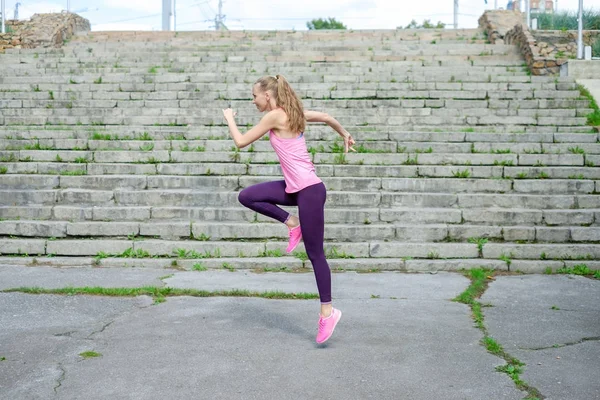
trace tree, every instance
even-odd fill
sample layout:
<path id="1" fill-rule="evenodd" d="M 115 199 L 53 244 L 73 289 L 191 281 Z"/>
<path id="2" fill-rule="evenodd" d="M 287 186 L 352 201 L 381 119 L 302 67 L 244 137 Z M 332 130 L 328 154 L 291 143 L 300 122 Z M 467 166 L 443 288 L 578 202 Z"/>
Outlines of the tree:
<path id="1" fill-rule="evenodd" d="M 443 29 L 445 28 L 445 24 L 440 21 L 439 20 L 437 24 L 430 23 L 432 22 L 428 19 L 424 20 L 422 25 L 419 25 L 416 20 L 413 19 L 404 29 Z M 397 28 L 402 29 L 402 26 Z"/>
<path id="2" fill-rule="evenodd" d="M 344 30 L 348 28 L 341 22 L 337 21 L 333 18 L 329 17 L 328 20 L 319 18 L 320 19 L 314 19 L 306 24 L 309 30 L 332 29 L 342 29 Z"/>

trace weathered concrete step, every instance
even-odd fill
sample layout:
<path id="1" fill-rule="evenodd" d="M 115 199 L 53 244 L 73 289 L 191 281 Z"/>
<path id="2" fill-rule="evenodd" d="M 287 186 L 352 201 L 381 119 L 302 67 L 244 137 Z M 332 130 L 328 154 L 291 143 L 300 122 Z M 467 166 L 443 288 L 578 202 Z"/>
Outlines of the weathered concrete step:
<path id="1" fill-rule="evenodd" d="M 97 182 L 105 188 L 112 188 L 118 183 L 126 187 L 144 188 L 144 181 L 136 178 L 120 182 L 107 176 L 115 175 L 138 176 L 159 175 L 168 180 L 179 180 L 174 176 L 271 176 L 273 180 L 281 178 L 281 170 L 279 165 L 224 163 L 164 163 L 152 164 L 90 163 L 86 164 L 59 162 L 0 162 L 0 171 L 10 175 L 28 174 L 61 175 L 77 174 L 86 175 L 86 179 L 78 180 L 86 182 L 83 187 L 94 188 L 93 184 Z M 504 179 L 508 180 L 527 179 L 560 179 L 583 180 L 600 180 L 600 168 L 588 166 L 580 167 L 562 166 L 558 167 L 523 166 L 519 167 L 495 166 L 385 165 L 334 165 L 318 164 L 317 168 L 319 176 L 323 178 L 335 177 L 356 178 L 374 177 L 379 178 L 451 178 Z M 27 187 L 28 178 L 23 178 L 19 186 Z M 68 181 L 64 178 L 59 186 L 64 188 Z M 600 164 L 600 157 L 595 160 Z M 585 163 L 593 163 L 588 159 Z"/>
<path id="2" fill-rule="evenodd" d="M 600 208 L 600 196 L 580 194 L 555 194 L 551 196 L 547 194 L 531 194 L 509 193 L 505 194 L 477 193 L 392 192 L 381 191 L 373 192 L 338 191 L 328 190 L 327 205 L 333 207 L 413 207 L 438 208 L 442 207 L 463 208 L 486 208 L 497 207 L 502 208 L 545 209 L 591 209 Z M 78 189 L 28 190 L 10 189 L 0 191 L 0 204 L 13 206 L 42 205 L 113 206 L 194 207 L 239 207 L 238 192 L 213 191 L 209 192 L 191 189 L 175 190 L 142 190 L 138 191 L 124 190 L 96 190 Z"/>
<path id="3" fill-rule="evenodd" d="M 522 149 L 534 153 L 541 153 L 540 143 L 573 143 L 569 146 L 585 148 L 588 143 L 600 142 L 600 134 L 596 131 L 592 132 L 588 126 L 585 133 L 545 132 L 522 132 L 507 132 L 477 131 L 488 127 L 468 127 L 462 126 L 455 129 L 430 127 L 429 131 L 410 131 L 388 126 L 365 126 L 352 128 L 352 133 L 363 146 L 369 141 L 421 142 L 425 149 L 438 142 L 442 147 L 444 143 L 475 143 L 482 148 L 476 147 L 475 151 L 481 150 L 486 152 L 497 147 L 490 147 L 497 145 L 499 149 L 506 149 L 509 144 L 513 146 L 526 146 Z M 201 140 L 223 140 L 232 144 L 228 133 L 224 131 L 224 126 L 181 126 L 177 127 L 165 126 L 112 126 L 108 127 L 84 126 L 5 126 L 0 125 L 0 138 L 4 140 L 33 140 L 35 144 L 39 140 L 94 140 L 110 142 L 138 139 L 146 137 L 155 140 L 170 140 L 174 149 L 185 146 L 186 141 Z M 306 135 L 309 142 L 316 141 L 318 151 L 318 140 L 329 141 L 338 137 L 330 128 L 316 124 L 309 124 Z M 139 146 L 148 144 L 139 140 Z M 40 142 L 40 144 L 50 145 L 50 143 Z M 422 142 L 431 142 L 430 146 Z"/>
<path id="4" fill-rule="evenodd" d="M 511 153 L 520 154 L 600 154 L 600 144 L 595 143 L 595 135 L 581 135 L 584 142 L 574 142 L 575 138 L 563 134 L 564 138 L 571 141 L 567 143 L 544 143 L 482 142 L 472 141 L 457 142 L 403 141 L 412 139 L 402 134 L 389 134 L 400 141 L 383 139 L 379 140 L 370 139 L 365 140 L 362 133 L 354 133 L 354 137 L 359 141 L 360 145 L 355 146 L 360 153 L 486 153 L 507 154 Z M 24 150 L 37 148 L 46 150 L 105 150 L 109 151 L 122 150 L 144 151 L 157 150 L 170 150 L 192 152 L 211 152 L 236 151 L 231 139 L 225 140 L 168 140 L 154 139 L 146 133 L 147 140 L 125 140 L 64 139 L 58 138 L 28 139 L 4 139 L 0 144 L 0 150 Z M 307 135 L 306 142 L 307 148 L 316 153 L 326 153 L 339 152 L 341 148 L 341 140 L 315 140 L 312 130 Z M 260 140 L 238 151 L 242 152 L 272 152 L 272 145 L 266 140 Z M 102 134 L 97 132 L 92 134 L 100 138 Z M 104 134 L 108 138 L 112 138 L 111 134 Z M 325 139 L 335 139 L 331 135 Z M 557 140 L 558 133 L 553 139 Z M 550 134 L 547 139 L 552 139 Z"/>
<path id="5" fill-rule="evenodd" d="M 406 207 L 385 207 L 365 208 L 347 207 L 339 208 L 326 204 L 325 223 L 347 223 L 366 224 L 388 222 L 396 223 L 455 224 L 571 226 L 583 226 L 600 225 L 600 209 L 570 210 L 561 210 L 485 208 L 464 208 Z M 37 220 L 122 222 L 127 221 L 147 222 L 153 220 L 186 221 L 273 222 L 270 218 L 256 213 L 239 205 L 215 207 L 137 206 L 130 207 L 117 205 L 111 206 L 64 205 L 48 206 L 0 206 L 0 220 Z M 292 213 L 297 213 L 296 207 L 281 207 Z"/>
<path id="6" fill-rule="evenodd" d="M 22 72 L 46 71 L 52 74 L 64 74 L 74 75 L 84 73 L 96 73 L 105 71 L 114 73 L 137 72 L 151 74 L 162 72 L 171 73 L 183 73 L 187 72 L 209 74 L 235 72 L 242 61 L 245 67 L 255 75 L 266 74 L 270 68 L 275 68 L 283 74 L 289 75 L 291 80 L 299 82 L 298 76 L 316 72 L 332 73 L 344 69 L 354 74 L 362 72 L 372 74 L 409 71 L 444 71 L 440 67 L 456 67 L 451 73 L 478 72 L 485 71 L 506 76 L 529 76 L 524 65 L 508 66 L 502 61 L 497 65 L 474 65 L 469 58 L 443 57 L 436 63 L 423 59 L 381 61 L 377 60 L 361 61 L 313 62 L 302 60 L 291 62 L 273 62 L 236 56 L 237 62 L 203 64 L 202 60 L 208 59 L 198 53 L 168 54 L 169 62 L 150 57 L 139 59 L 117 59 L 109 54 L 101 56 L 97 55 L 91 58 L 70 56 L 35 58 L 35 56 L 3 57 L 4 63 L 0 63 L 0 71 L 14 71 L 16 75 L 28 76 Z M 558 77 L 557 83 L 574 82 L 573 77 Z M 244 78 L 236 78 L 238 82 Z"/>
<path id="7" fill-rule="evenodd" d="M 5 236 L 50 238 L 81 237 L 91 238 L 106 237 L 120 238 L 141 236 L 175 240 L 181 238 L 209 238 L 213 240 L 237 241 L 242 240 L 265 240 L 270 238 L 287 239 L 288 233 L 283 224 L 256 222 L 257 223 L 176 221 L 172 222 L 107 222 L 85 221 L 86 222 L 8 220 L 0 222 L 0 234 Z M 600 227 L 568 226 L 547 227 L 543 226 L 515 225 L 423 224 L 415 225 L 394 223 L 349 224 L 339 223 L 329 223 L 325 230 L 325 240 L 340 242 L 369 241 L 431 242 L 464 241 L 470 238 L 484 238 L 503 241 L 521 241 L 543 243 L 600 242 Z"/>
<path id="8" fill-rule="evenodd" d="M 289 257 L 271 257 L 249 258 L 232 257 L 228 258 L 182 259 L 173 257 L 155 258 L 119 258 L 109 257 L 100 259 L 88 256 L 55 256 L 47 257 L 42 255 L 33 257 L 24 255 L 18 257 L 4 256 L 0 257 L 0 264 L 4 265 L 36 267 L 81 267 L 122 268 L 142 268 L 147 269 L 201 271 L 205 268 L 209 270 L 244 270 L 288 272 L 303 272 L 310 273 L 311 262 Z M 348 259 L 328 259 L 328 263 L 333 273 L 340 273 L 344 271 L 363 271 L 367 272 L 390 271 L 415 272 L 462 271 L 474 268 L 482 268 L 504 271 L 514 271 L 526 273 L 545 273 L 549 270 L 555 272 L 564 267 L 572 268 L 577 265 L 586 265 L 590 268 L 598 269 L 600 262 L 595 260 L 578 261 L 574 260 L 530 260 L 512 259 L 510 265 L 501 260 L 474 258 L 430 259 L 421 259 L 409 257 L 397 259 L 393 258 L 387 258 L 365 257 Z"/>
<path id="9" fill-rule="evenodd" d="M 581 115 L 589 111 L 589 100 L 585 99 L 515 99 L 487 99 L 488 88 L 482 84 L 472 83 L 473 89 L 459 95 L 458 99 L 444 98 L 438 94 L 449 94 L 453 95 L 457 92 L 438 90 L 429 88 L 433 83 L 426 82 L 411 84 L 390 84 L 390 87 L 380 88 L 378 84 L 373 84 L 371 88 L 362 87 L 355 89 L 333 90 L 330 83 L 313 85 L 299 94 L 304 96 L 303 104 L 308 109 L 326 109 L 333 114 L 344 112 L 348 109 L 360 109 L 361 113 L 375 112 L 381 109 L 402 115 L 400 110 L 429 109 L 437 109 L 439 113 L 444 109 L 454 109 L 449 112 L 454 114 L 457 110 L 490 109 L 497 113 L 504 113 L 508 116 L 534 116 L 547 117 L 554 110 L 561 115 Z M 39 86 L 39 91 L 33 91 L 27 86 L 20 86 L 17 92 L 0 92 L 0 100 L 8 112 L 16 112 L 11 108 L 32 107 L 43 108 L 45 114 L 59 111 L 70 110 L 74 113 L 81 107 L 118 108 L 118 111 L 139 113 L 146 108 L 163 108 L 194 107 L 205 109 L 207 98 L 214 99 L 210 113 L 217 112 L 224 107 L 231 106 L 240 112 L 255 115 L 256 111 L 248 102 L 248 90 L 240 89 L 233 93 L 225 86 L 221 92 L 186 90 L 187 84 L 159 84 L 117 85 L 126 89 L 120 92 L 118 86 L 110 90 L 98 90 L 98 84 L 91 89 L 83 87 L 88 85 L 77 85 L 76 91 L 63 91 L 58 84 L 54 86 L 48 84 Z M 504 96 L 533 95 L 532 90 L 505 92 Z M 429 98 L 430 91 L 437 93 L 439 98 Z M 463 98 L 474 95 L 470 93 L 475 93 L 478 98 Z M 54 101 L 48 96 L 51 91 Z M 109 89 L 107 84 L 102 89 Z M 320 94 L 317 98 L 317 90 Z"/>
<path id="10" fill-rule="evenodd" d="M 295 62 L 307 60 L 319 61 L 326 58 L 330 62 L 356 60 L 364 60 L 373 61 L 385 59 L 380 57 L 390 56 L 390 60 L 419 60 L 434 57 L 457 57 L 468 60 L 474 60 L 490 58 L 503 59 L 523 59 L 517 46 L 491 45 L 472 43 L 466 46 L 458 44 L 434 44 L 422 43 L 417 46 L 409 46 L 397 43 L 386 46 L 374 46 L 368 50 L 365 43 L 360 43 L 356 46 L 346 46 L 342 48 L 324 48 L 318 49 L 305 44 L 298 46 L 288 43 L 266 47 L 259 46 L 251 49 L 233 48 L 189 51 L 181 49 L 141 48 L 125 45 L 121 48 L 105 49 L 92 48 L 92 52 L 86 51 L 76 51 L 63 54 L 48 54 L 37 58 L 30 56 L 31 61 L 43 62 L 48 61 L 77 59 L 83 63 L 98 60 L 121 60 L 125 61 L 145 59 L 165 64 L 163 58 L 168 56 L 170 62 L 176 62 L 182 59 L 194 59 L 204 62 L 211 62 L 238 63 L 249 61 L 269 61 L 269 57 L 275 57 L 279 60 L 287 60 Z M 25 55 L 20 59 L 26 59 Z"/>
<path id="11" fill-rule="evenodd" d="M 596 156 L 581 154 L 516 154 L 500 152 L 483 154 L 479 153 L 434 153 L 427 150 L 421 153 L 317 153 L 318 148 L 313 147 L 314 155 L 312 159 L 315 164 L 387 165 L 458 165 L 462 166 L 481 165 L 506 166 L 585 166 L 587 160 L 595 164 Z M 28 150 L 0 151 L 0 159 L 6 162 L 24 161 L 29 162 L 43 161 L 48 162 L 107 163 L 144 163 L 148 164 L 167 163 L 188 163 L 192 162 L 205 163 L 246 163 L 273 164 L 279 162 L 274 152 L 204 151 L 153 150 L 123 150 L 117 151 L 107 150 L 85 151 L 55 150 Z M 148 144 L 140 144 L 140 147 L 151 146 Z"/>
<path id="12" fill-rule="evenodd" d="M 371 154 L 367 153 L 359 154 L 355 153 L 341 154 L 315 153 L 313 160 L 316 164 L 359 164 L 371 165 L 375 164 L 392 165 L 404 164 L 417 165 L 496 165 L 510 166 L 517 165 L 558 166 L 585 166 L 585 158 L 583 154 L 513 154 L 495 153 L 491 154 L 463 153 L 452 154 L 448 153 L 425 153 Z M 249 156 L 245 154 L 241 156 L 242 160 L 258 161 L 260 155 L 256 153 Z M 193 154 L 187 156 L 203 160 L 202 155 Z M 214 162 L 218 160 L 210 159 Z M 176 155 L 172 156 L 178 159 Z M 184 161 L 192 161 L 188 159 Z"/>
<path id="13" fill-rule="evenodd" d="M 533 117 L 521 117 L 517 116 L 509 117 L 494 116 L 472 117 L 458 116 L 450 117 L 414 116 L 400 116 L 382 117 L 357 116 L 353 117 L 341 117 L 336 119 L 350 130 L 363 126 L 371 126 L 376 129 L 386 125 L 392 128 L 425 129 L 431 131 L 441 130 L 444 125 L 461 126 L 458 130 L 463 130 L 472 124 L 487 125 L 493 130 L 498 130 L 498 125 L 506 125 L 505 131 L 524 130 L 531 124 L 540 124 L 548 127 L 547 132 L 559 132 L 575 128 L 579 132 L 590 132 L 590 127 L 586 125 L 587 119 L 583 117 L 573 118 L 562 118 L 559 125 L 557 120 L 539 120 Z M 0 117 L 0 123 L 2 119 L 6 125 L 85 125 L 89 126 L 104 125 L 124 125 L 128 124 L 154 126 L 158 125 L 187 126 L 213 126 L 221 120 L 216 116 L 195 117 L 187 115 L 181 111 L 176 111 L 176 115 L 165 115 L 166 111 L 162 110 L 163 115 L 156 116 L 140 115 L 129 116 L 124 114 L 122 110 L 109 109 L 93 114 L 75 116 L 74 113 L 56 113 L 45 109 L 32 116 L 20 111 L 16 112 L 19 116 L 8 116 Z M 241 126 L 256 123 L 256 116 L 239 117 L 237 122 Z M 145 109 L 144 113 L 150 113 L 150 109 Z M 85 109 L 80 109 L 82 114 Z"/>

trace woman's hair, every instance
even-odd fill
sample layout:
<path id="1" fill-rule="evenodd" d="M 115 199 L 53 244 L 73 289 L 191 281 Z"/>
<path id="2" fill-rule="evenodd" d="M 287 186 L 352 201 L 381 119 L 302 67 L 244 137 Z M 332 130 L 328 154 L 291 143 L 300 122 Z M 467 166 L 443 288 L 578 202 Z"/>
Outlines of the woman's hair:
<path id="1" fill-rule="evenodd" d="M 277 75 L 275 76 L 266 76 L 259 79 L 254 83 L 259 85 L 262 92 L 271 91 L 276 100 L 276 104 L 284 110 L 288 116 L 290 132 L 304 132 L 306 123 L 302 101 L 300 99 L 296 94 L 287 81 L 282 75 Z"/>

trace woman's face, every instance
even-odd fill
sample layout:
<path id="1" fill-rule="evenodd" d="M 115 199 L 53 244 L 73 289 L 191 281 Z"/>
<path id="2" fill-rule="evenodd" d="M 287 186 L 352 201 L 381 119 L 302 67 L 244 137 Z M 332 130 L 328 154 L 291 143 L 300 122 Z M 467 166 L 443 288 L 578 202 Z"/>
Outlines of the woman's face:
<path id="1" fill-rule="evenodd" d="M 266 92 L 261 91 L 260 85 L 256 83 L 253 87 L 252 93 L 253 97 L 252 103 L 256 106 L 259 112 L 263 112 L 268 110 L 270 98 L 270 94 L 267 90 Z"/>

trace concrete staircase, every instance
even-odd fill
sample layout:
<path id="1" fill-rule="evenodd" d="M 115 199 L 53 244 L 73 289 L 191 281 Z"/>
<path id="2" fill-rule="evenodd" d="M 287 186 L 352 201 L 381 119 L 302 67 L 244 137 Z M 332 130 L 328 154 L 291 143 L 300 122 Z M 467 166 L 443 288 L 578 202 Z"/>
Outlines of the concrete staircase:
<path id="1" fill-rule="evenodd" d="M 282 178 L 275 155 L 266 139 L 238 152 L 223 125 L 221 109 L 230 105 L 238 111 L 237 125 L 255 124 L 260 117 L 251 104 L 251 83 L 264 74 L 284 74 L 311 109 L 325 111 L 337 117 L 357 139 L 359 153 L 344 155 L 336 134 L 320 125 L 309 125 L 306 137 L 318 171 L 328 187 L 326 249 L 333 269 L 434 271 L 478 267 L 536 272 L 584 263 L 591 268 L 600 264 L 600 150 L 599 135 L 586 125 L 586 115 L 592 111 L 571 78 L 530 77 L 515 46 L 489 45 L 478 30 L 389 31 L 237 32 L 95 32 L 77 38 L 60 49 L 12 50 L 0 59 L 0 263 L 201 269 L 208 268 L 254 268 L 264 270 L 288 270 L 311 267 L 301 246 L 295 256 L 285 256 L 286 228 L 240 206 L 237 191 L 254 183 Z"/>

